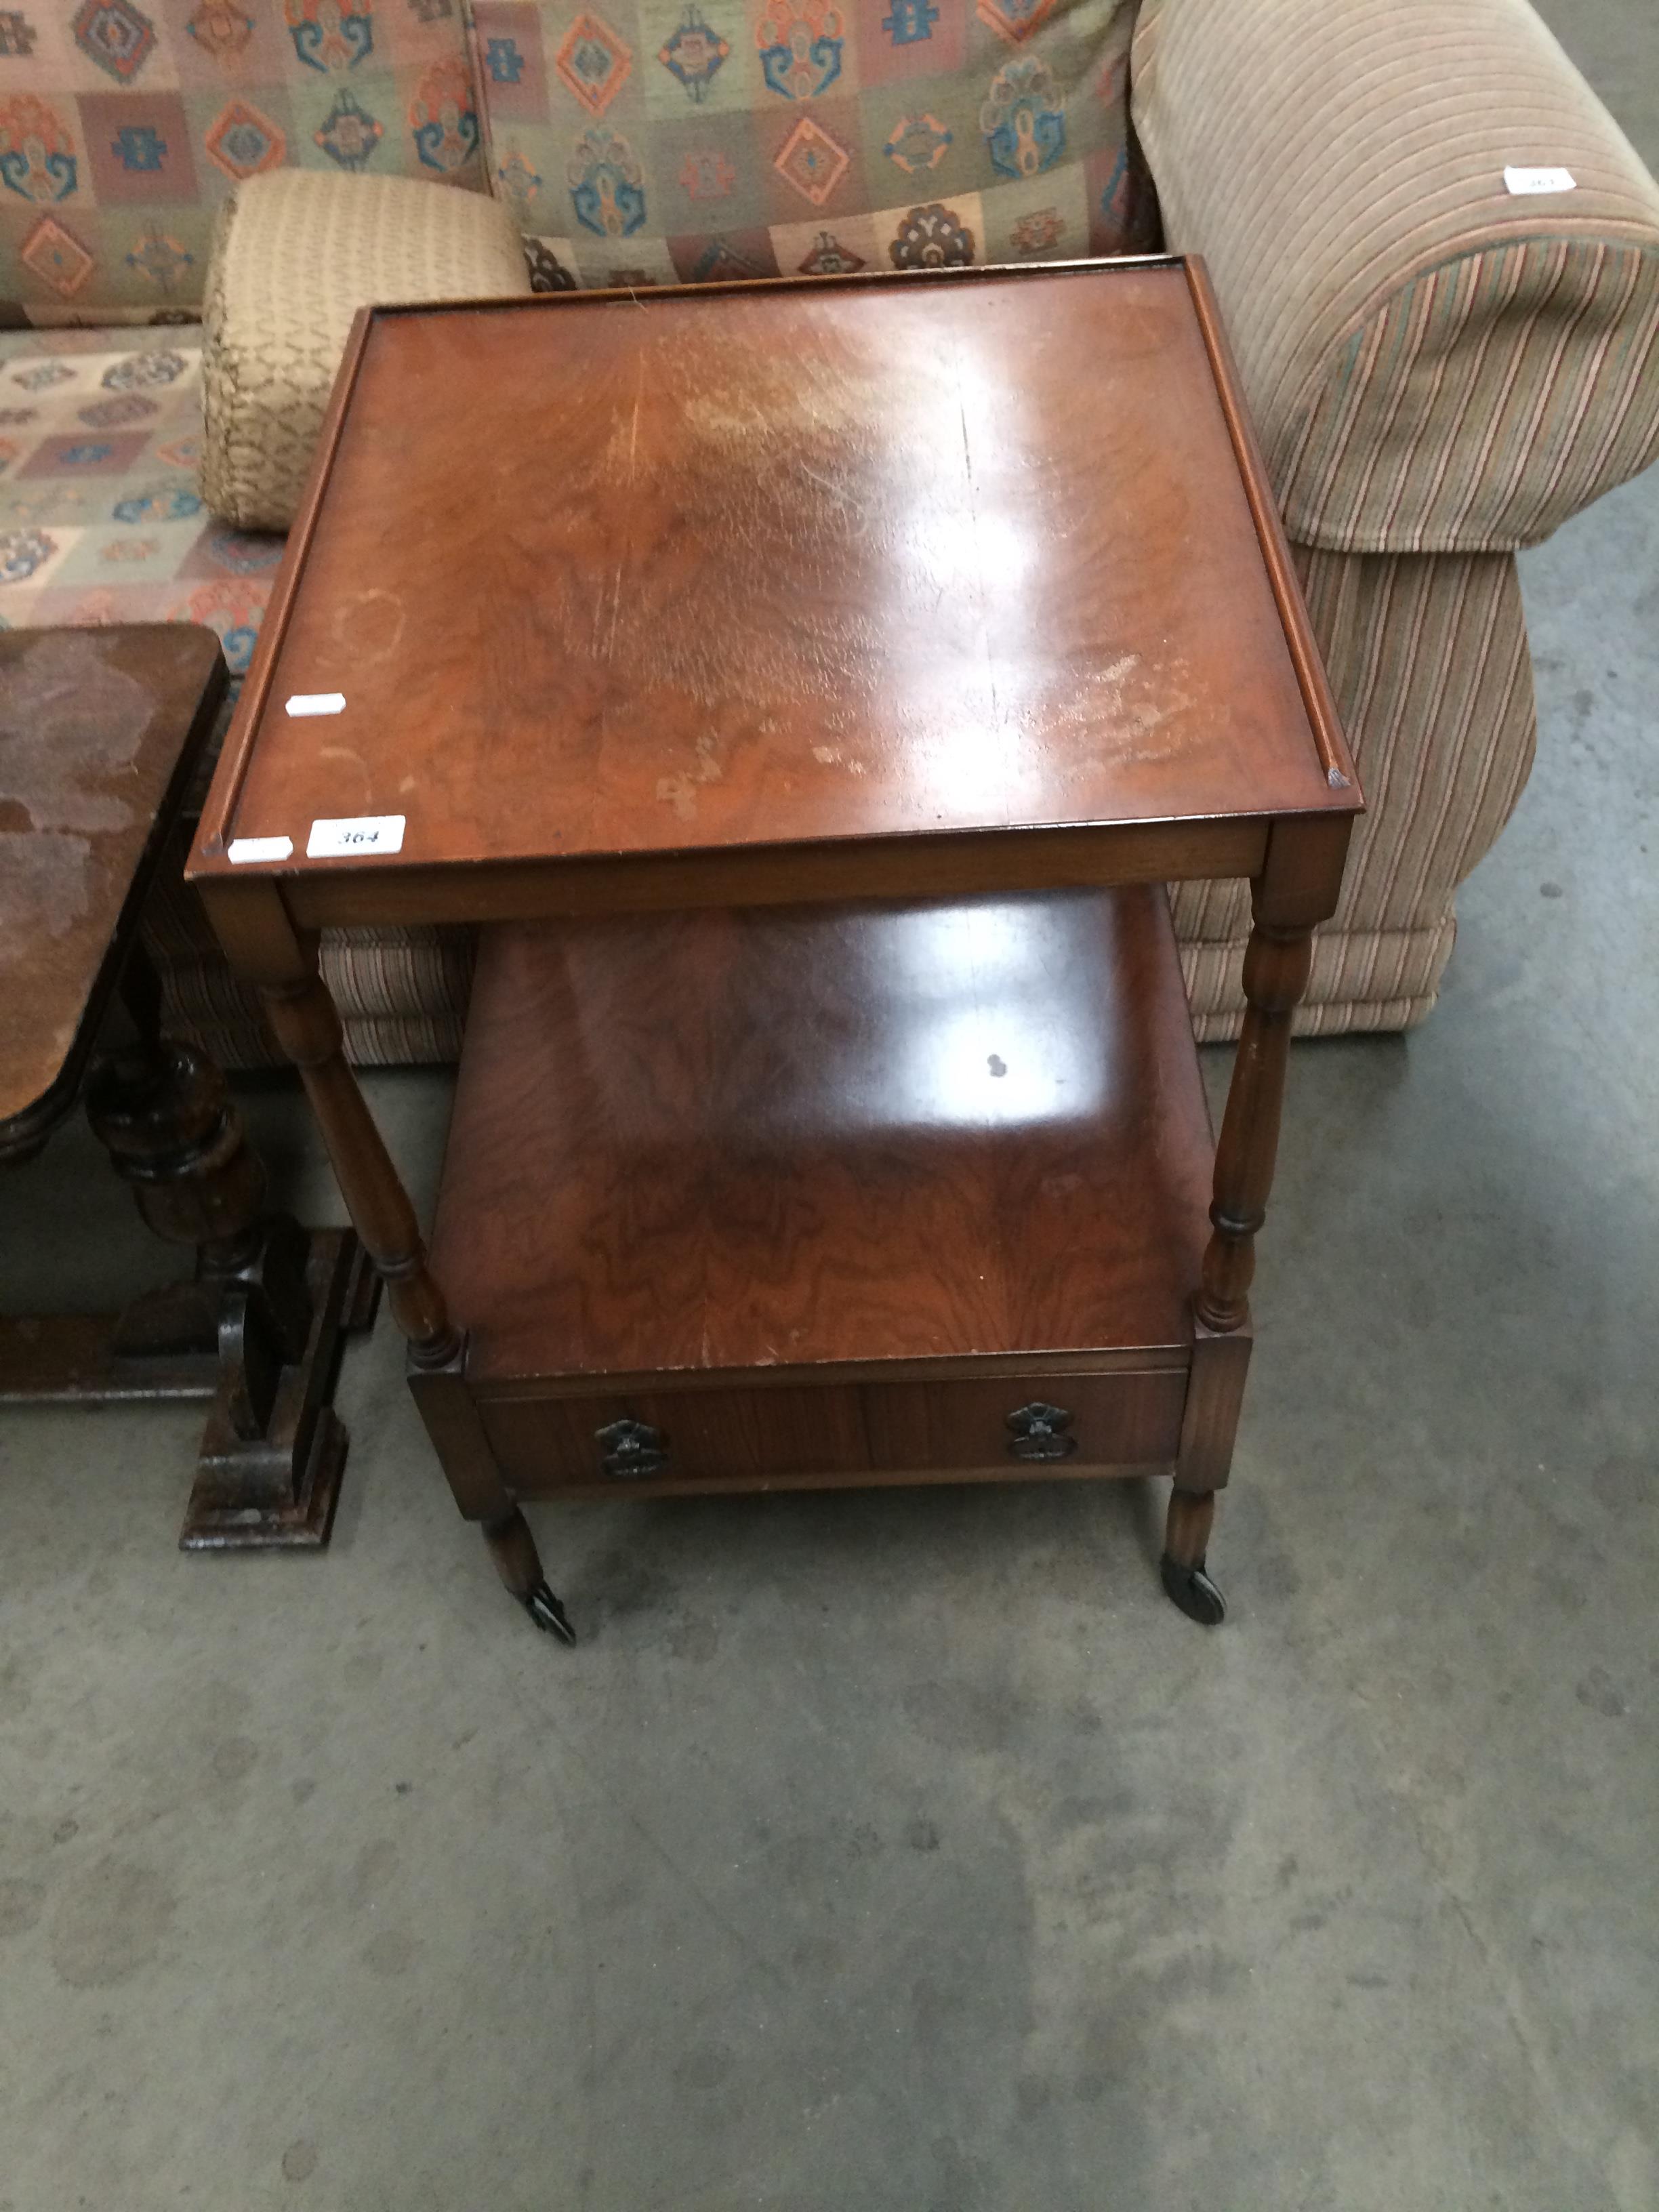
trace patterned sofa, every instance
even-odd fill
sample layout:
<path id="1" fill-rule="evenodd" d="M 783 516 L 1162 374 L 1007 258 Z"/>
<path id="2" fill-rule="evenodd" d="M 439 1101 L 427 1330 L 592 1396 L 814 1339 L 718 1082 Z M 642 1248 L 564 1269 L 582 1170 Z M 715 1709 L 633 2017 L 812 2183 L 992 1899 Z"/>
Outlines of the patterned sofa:
<path id="1" fill-rule="evenodd" d="M 1166 245 L 1207 257 L 1370 801 L 1340 912 L 1320 938 L 1304 1030 L 1401 1029 L 1427 1013 L 1453 941 L 1455 887 L 1492 842 L 1526 781 L 1535 725 L 1514 555 L 1659 453 L 1659 189 L 1524 0 L 0 0 L 0 623 L 173 617 L 210 622 L 245 669 L 280 556 L 281 536 L 209 514 L 200 494 L 201 309 L 221 224 L 218 410 L 227 416 L 225 300 L 284 328 L 337 329 L 361 299 L 450 289 L 517 289 L 1109 254 Z M 445 1059 L 457 1051 L 470 965 L 465 939 L 389 932 L 329 943 L 325 958 L 360 1060 Z M 153 918 L 176 1019 L 234 1063 L 269 1056 L 258 1016 L 229 983 L 181 889 Z M 1247 894 L 1223 884 L 1183 890 L 1176 910 L 1199 1033 L 1224 1036 L 1235 1024 Z M 293 469 L 247 504 L 222 470 L 215 495 L 226 515 L 282 521 Z M 316 180 L 288 193 L 277 229 L 243 217 L 283 197 L 261 179 L 297 168 Z M 267 428 L 216 422 L 258 477 Z"/>

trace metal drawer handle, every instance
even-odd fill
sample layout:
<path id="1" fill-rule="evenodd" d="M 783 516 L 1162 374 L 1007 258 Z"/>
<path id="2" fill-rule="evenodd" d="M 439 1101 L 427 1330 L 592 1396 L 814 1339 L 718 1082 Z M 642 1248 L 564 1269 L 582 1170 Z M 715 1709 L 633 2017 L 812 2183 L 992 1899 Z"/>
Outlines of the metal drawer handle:
<path id="1" fill-rule="evenodd" d="M 1033 1401 L 1007 1414 L 1005 1424 L 1013 1433 L 1008 1448 L 1012 1455 L 1027 1462 L 1054 1461 L 1071 1455 L 1078 1449 L 1077 1437 L 1068 1433 L 1073 1417 L 1068 1410 L 1044 1402 Z"/>
<path id="2" fill-rule="evenodd" d="M 600 1448 L 602 1473 L 610 1477 L 626 1480 L 645 1479 L 661 1473 L 668 1464 L 668 1455 L 663 1432 L 647 1424 L 623 1418 L 596 1431 L 596 1441 Z"/>

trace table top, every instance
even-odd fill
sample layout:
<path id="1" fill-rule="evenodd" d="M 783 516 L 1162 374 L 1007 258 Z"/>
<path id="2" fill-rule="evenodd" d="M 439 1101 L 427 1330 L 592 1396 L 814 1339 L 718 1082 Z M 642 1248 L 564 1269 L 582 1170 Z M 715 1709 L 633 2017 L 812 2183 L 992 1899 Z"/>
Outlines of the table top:
<path id="1" fill-rule="evenodd" d="M 0 632 L 0 1145 L 22 1144 L 65 1111 L 92 1044 L 99 1015 L 131 943 L 147 881 L 228 680 L 216 635 L 192 624 Z"/>
<path id="2" fill-rule="evenodd" d="M 482 863 L 659 858 L 972 833 L 1354 812 L 1358 799 L 1197 265 L 1167 260 L 605 295 L 367 313 L 337 384 L 324 464 L 299 526 L 191 865 L 192 878 L 375 876 Z M 393 821 L 368 850 L 312 824 Z"/>

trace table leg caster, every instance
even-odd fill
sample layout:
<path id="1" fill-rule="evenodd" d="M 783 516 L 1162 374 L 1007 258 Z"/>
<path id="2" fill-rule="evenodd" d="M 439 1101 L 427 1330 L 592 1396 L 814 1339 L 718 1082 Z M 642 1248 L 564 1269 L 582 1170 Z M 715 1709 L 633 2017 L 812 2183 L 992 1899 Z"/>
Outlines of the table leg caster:
<path id="1" fill-rule="evenodd" d="M 1218 1626 L 1225 1616 L 1225 1602 L 1219 1589 L 1206 1571 L 1206 1547 L 1213 1516 L 1214 1492 L 1184 1492 L 1177 1488 L 1171 1492 L 1160 1572 L 1164 1591 L 1175 1605 L 1189 1618 L 1206 1626 Z"/>
<path id="2" fill-rule="evenodd" d="M 520 1510 L 515 1506 L 483 1522 L 483 1530 L 493 1561 L 506 1589 L 525 1608 L 536 1626 L 570 1645 L 576 1642 L 575 1632 L 562 1604 L 546 1581 L 532 1532 Z"/>
<path id="3" fill-rule="evenodd" d="M 1164 1590 L 1176 1606 L 1189 1618 L 1206 1626 L 1218 1626 L 1225 1617 L 1225 1603 L 1221 1592 L 1205 1571 L 1201 1563 L 1194 1566 L 1182 1566 L 1165 1554 L 1159 1564 Z"/>
<path id="4" fill-rule="evenodd" d="M 541 1630 L 551 1634 L 568 1645 L 574 1645 L 577 1639 L 573 1627 L 562 1603 L 545 1581 L 542 1579 L 521 1600 L 532 1622 Z"/>

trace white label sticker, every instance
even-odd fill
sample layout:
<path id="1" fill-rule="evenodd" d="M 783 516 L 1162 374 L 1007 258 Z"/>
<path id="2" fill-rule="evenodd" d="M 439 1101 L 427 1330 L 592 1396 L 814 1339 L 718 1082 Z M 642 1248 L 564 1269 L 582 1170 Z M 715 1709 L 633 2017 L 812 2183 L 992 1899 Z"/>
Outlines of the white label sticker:
<path id="1" fill-rule="evenodd" d="M 345 703 L 344 695 L 337 692 L 308 695 L 293 695 L 286 701 L 286 712 L 291 717 L 332 715 L 343 712 Z"/>
<path id="2" fill-rule="evenodd" d="M 316 819 L 312 825 L 307 846 L 307 858 L 334 857 L 367 854 L 395 854 L 402 849 L 406 817 L 398 816 Z"/>
<path id="3" fill-rule="evenodd" d="M 1576 179 L 1569 169 L 1557 167 L 1526 167 L 1509 166 L 1504 171 L 1505 185 L 1510 195 L 1553 194 L 1576 190 Z"/>
<path id="4" fill-rule="evenodd" d="M 287 835 L 261 837 L 244 837 L 233 840 L 227 848 L 227 858 L 232 865 L 252 863 L 280 861 L 290 857 L 293 851 L 293 840 Z"/>

